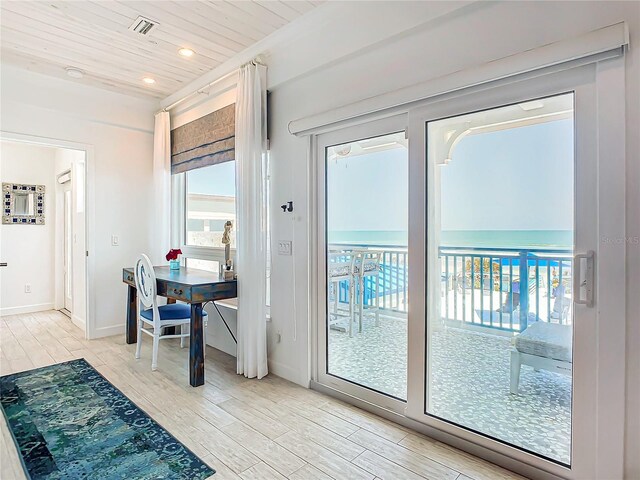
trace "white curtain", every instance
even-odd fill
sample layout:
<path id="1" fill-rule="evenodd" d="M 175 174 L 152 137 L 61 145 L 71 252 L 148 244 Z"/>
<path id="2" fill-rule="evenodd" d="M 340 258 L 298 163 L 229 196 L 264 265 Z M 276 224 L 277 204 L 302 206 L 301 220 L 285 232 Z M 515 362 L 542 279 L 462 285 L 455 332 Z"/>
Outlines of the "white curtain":
<path id="1" fill-rule="evenodd" d="M 241 67 L 237 86 L 235 141 L 236 174 L 237 246 L 238 304 L 237 327 L 238 338 L 237 353 L 237 373 L 250 378 L 267 376 L 266 313 L 266 266 L 267 262 L 266 193 L 266 67 L 252 63 Z"/>
<path id="2" fill-rule="evenodd" d="M 153 160 L 153 173 L 154 191 L 152 215 L 153 227 L 150 229 L 153 235 L 151 239 L 151 259 L 154 265 L 166 264 L 165 256 L 171 247 L 171 153 L 170 130 L 170 117 L 168 112 L 160 112 L 155 115 L 154 145 Z"/>

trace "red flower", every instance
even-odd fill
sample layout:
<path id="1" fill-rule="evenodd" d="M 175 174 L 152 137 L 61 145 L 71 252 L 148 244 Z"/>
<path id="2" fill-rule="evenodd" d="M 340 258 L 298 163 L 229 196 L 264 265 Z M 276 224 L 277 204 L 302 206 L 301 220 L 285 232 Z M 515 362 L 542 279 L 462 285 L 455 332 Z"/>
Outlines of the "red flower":
<path id="1" fill-rule="evenodd" d="M 181 249 L 172 249 L 167 253 L 166 257 L 167 261 L 174 260 L 176 260 L 178 256 L 182 254 L 182 253 Z"/>

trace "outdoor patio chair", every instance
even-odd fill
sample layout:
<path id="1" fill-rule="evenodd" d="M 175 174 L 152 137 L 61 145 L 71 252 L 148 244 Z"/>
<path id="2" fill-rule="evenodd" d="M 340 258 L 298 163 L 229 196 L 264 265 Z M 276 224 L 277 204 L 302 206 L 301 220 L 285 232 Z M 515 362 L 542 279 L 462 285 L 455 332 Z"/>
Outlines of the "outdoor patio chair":
<path id="1" fill-rule="evenodd" d="M 511 352 L 510 379 L 510 388 L 511 394 L 517 395 L 518 393 L 521 365 L 531 365 L 536 371 L 541 369 L 569 376 L 572 372 L 572 326 L 566 325 L 554 324 L 542 321 L 537 321 L 532 324 L 521 333 L 514 338 L 514 347 Z"/>
<path id="2" fill-rule="evenodd" d="M 352 326 L 354 318 L 354 310 L 353 305 L 356 282 L 355 273 L 355 256 L 351 251 L 339 250 L 334 250 L 329 252 L 328 259 L 328 279 L 334 291 L 334 299 L 333 312 L 337 322 L 338 317 L 347 317 L 349 322 L 349 334 L 352 335 Z M 340 299 L 340 283 L 347 281 L 348 309 L 348 315 L 342 314 L 338 308 Z"/>
<path id="3" fill-rule="evenodd" d="M 354 272 L 356 277 L 359 294 L 358 312 L 359 318 L 359 332 L 362 333 L 363 315 L 366 310 L 375 311 L 375 317 L 376 325 L 379 325 L 379 298 L 380 288 L 379 277 L 381 270 L 381 263 L 383 251 L 360 250 L 362 251 L 354 251 Z M 374 303 L 371 305 L 365 305 L 364 299 L 365 295 L 365 279 L 368 277 L 375 277 L 376 291 L 375 289 Z"/>
<path id="4" fill-rule="evenodd" d="M 558 320 L 558 323 L 562 324 L 566 323 L 566 319 L 568 315 L 571 303 L 571 299 L 565 296 L 566 287 L 563 285 L 559 285 L 555 290 L 555 298 L 552 311 L 550 313 L 550 318 L 554 320 Z"/>

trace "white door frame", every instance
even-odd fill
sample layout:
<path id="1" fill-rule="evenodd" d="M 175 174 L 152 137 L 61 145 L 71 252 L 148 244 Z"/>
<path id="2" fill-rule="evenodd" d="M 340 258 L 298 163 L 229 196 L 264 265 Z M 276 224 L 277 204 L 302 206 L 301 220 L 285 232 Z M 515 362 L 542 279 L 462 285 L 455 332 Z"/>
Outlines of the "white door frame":
<path id="1" fill-rule="evenodd" d="M 598 220 L 596 253 L 600 267 L 596 273 L 596 307 L 593 322 L 598 341 L 592 352 L 582 348 L 574 353 L 577 362 L 594 356 L 596 396 L 584 404 L 584 412 L 596 418 L 591 445 L 578 455 L 592 454 L 582 478 L 622 478 L 624 465 L 625 317 L 625 269 L 625 199 L 623 186 L 625 182 L 625 131 L 624 56 L 582 64 L 552 67 L 447 94 L 410 105 L 405 108 L 395 108 L 343 123 L 347 125 L 411 111 L 414 120 L 419 109 L 465 96 L 472 99 L 474 95 L 489 100 L 490 92 L 530 79 L 543 85 L 540 97 L 549 94 L 553 89 L 548 80 L 553 76 L 567 78 L 590 71 L 590 93 L 596 100 L 591 108 L 591 138 L 597 170 L 588 182 L 599 193 L 590 213 Z M 311 317 L 312 387 L 334 395 L 463 449 L 526 475 L 580 478 L 575 468 L 571 470 L 512 447 L 495 448 L 496 442 L 456 427 L 452 429 L 444 422 L 434 425 L 414 422 L 419 412 L 409 410 L 407 415 L 400 415 L 367 392 L 347 392 L 340 384 L 325 384 L 320 372 L 327 371 L 323 346 L 326 342 L 322 319 L 326 312 L 326 285 L 324 205 L 324 155 L 318 141 L 320 135 L 311 135 L 308 140 L 311 163 L 309 179 L 310 200 L 309 215 L 316 220 L 310 223 L 310 297 Z M 412 264 L 425 266 L 424 247 L 424 220 L 421 210 L 425 204 L 425 178 L 416 162 L 424 162 L 424 154 L 414 134 L 422 129 L 422 136 L 427 123 L 414 121 L 410 127 L 409 143 L 410 179 L 410 221 L 409 250 Z M 409 352 L 420 351 L 424 336 L 424 302 L 413 300 L 409 309 Z M 410 268 L 409 286 L 424 295 L 425 280 L 419 269 Z M 409 378 L 424 377 L 424 355 L 422 364 L 409 366 Z M 414 405 L 417 392 L 409 383 L 408 401 Z M 577 138 L 576 155 L 580 156 L 587 143 Z M 488 108 L 506 104 L 498 94 Z M 342 125 L 337 124 L 324 130 L 335 133 Z M 577 435 L 590 435 L 586 429 Z M 584 106 L 577 106 L 576 110 L 585 111 Z M 574 86 L 584 80 L 572 81 Z"/>
<path id="2" fill-rule="evenodd" d="M 92 339 L 95 334 L 95 287 L 94 283 L 95 259 L 93 252 L 95 252 L 95 180 L 94 149 L 93 145 L 64 140 L 5 131 L 0 131 L 0 139 L 9 141 L 82 151 L 85 153 L 85 190 L 84 194 L 85 202 L 85 242 L 86 252 L 85 275 L 85 303 L 86 307 L 85 316 L 85 339 Z"/>

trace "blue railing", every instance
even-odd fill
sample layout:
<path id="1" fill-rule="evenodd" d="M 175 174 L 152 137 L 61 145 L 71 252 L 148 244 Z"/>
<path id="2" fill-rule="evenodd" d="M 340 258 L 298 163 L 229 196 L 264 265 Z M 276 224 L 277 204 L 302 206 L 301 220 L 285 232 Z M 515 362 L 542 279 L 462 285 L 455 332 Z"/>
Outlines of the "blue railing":
<path id="1" fill-rule="evenodd" d="M 563 324 L 571 323 L 572 251 L 567 249 L 538 249 L 442 247 L 438 251 L 442 262 L 442 316 L 445 321 L 461 322 L 512 331 L 523 331 L 529 323 L 540 320 Z"/>
<path id="2" fill-rule="evenodd" d="M 517 248 L 476 248 L 451 246 L 438 248 L 441 261 L 441 315 L 444 322 L 474 325 L 509 331 L 523 331 L 530 322 L 539 320 L 563 324 L 571 323 L 572 250 L 567 249 Z M 364 278 L 363 300 L 366 306 L 374 305 L 377 296 L 381 310 L 404 313 L 408 312 L 408 299 L 407 282 L 409 265 L 407 248 L 400 246 L 362 245 L 332 245 L 332 249 L 339 249 L 346 252 L 358 249 L 382 251 L 380 274 Z M 337 292 L 339 303 L 346 304 L 349 300 L 349 282 L 341 281 Z"/>

